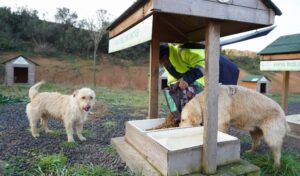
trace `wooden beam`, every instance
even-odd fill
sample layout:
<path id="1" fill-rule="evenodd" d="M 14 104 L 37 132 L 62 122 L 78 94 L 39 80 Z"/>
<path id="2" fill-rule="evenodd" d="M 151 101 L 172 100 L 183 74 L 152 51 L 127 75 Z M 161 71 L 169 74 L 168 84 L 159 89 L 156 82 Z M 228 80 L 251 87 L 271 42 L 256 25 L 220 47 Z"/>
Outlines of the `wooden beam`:
<path id="1" fill-rule="evenodd" d="M 207 112 L 205 112 L 204 127 L 204 131 L 203 158 L 202 162 L 203 164 L 203 169 L 204 173 L 208 174 L 212 174 L 216 173 L 217 163 L 217 140 L 218 118 L 218 101 L 219 87 L 218 83 L 219 77 L 219 67 L 220 45 L 220 23 L 213 21 L 209 21 L 206 28 L 205 39 L 205 43 L 206 49 L 205 53 L 206 57 L 205 72 L 205 91 L 207 92 L 206 96 L 207 108 Z"/>
<path id="2" fill-rule="evenodd" d="M 161 21 L 165 23 L 167 25 L 172 29 L 178 33 L 176 34 L 178 34 L 182 37 L 186 39 L 184 40 L 188 40 L 187 36 L 183 33 L 185 32 L 183 32 L 175 26 L 169 22 L 164 17 L 160 17 Z"/>
<path id="3" fill-rule="evenodd" d="M 150 64 L 149 69 L 150 73 L 149 82 L 149 101 L 148 114 L 148 118 L 158 118 L 158 90 L 159 70 L 159 44 L 160 44 L 158 36 L 157 28 L 154 24 L 153 26 L 153 30 L 151 43 L 150 48 Z M 153 16 L 154 20 L 153 21 L 158 17 L 154 14 Z"/>
<path id="4" fill-rule="evenodd" d="M 289 81 L 289 73 L 291 72 L 287 71 L 284 71 L 283 73 L 282 94 L 282 98 L 281 105 L 285 113 L 287 113 L 288 104 L 287 103 L 288 97 Z"/>
<path id="5" fill-rule="evenodd" d="M 260 56 L 261 60 L 295 60 L 293 59 L 298 60 L 300 59 L 300 53 L 288 53 L 286 54 L 276 54 L 262 55 Z"/>
<path id="6" fill-rule="evenodd" d="M 115 26 L 110 30 L 109 31 L 109 38 L 110 38 L 114 37 L 127 30 L 143 19 L 146 15 L 147 16 L 152 13 L 153 5 L 152 1 L 148 1 L 142 6 L 137 9 L 131 14 L 129 15 L 123 20 Z"/>

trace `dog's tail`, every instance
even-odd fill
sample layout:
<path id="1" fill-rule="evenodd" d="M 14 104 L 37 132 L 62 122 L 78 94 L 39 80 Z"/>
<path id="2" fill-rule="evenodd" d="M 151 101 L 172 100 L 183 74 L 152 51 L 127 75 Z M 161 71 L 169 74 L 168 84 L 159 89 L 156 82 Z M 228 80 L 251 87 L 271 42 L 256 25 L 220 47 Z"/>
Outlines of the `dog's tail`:
<path id="1" fill-rule="evenodd" d="M 32 86 L 29 90 L 29 97 L 31 101 L 39 92 L 38 91 L 41 85 L 45 83 L 45 81 L 41 81 Z"/>

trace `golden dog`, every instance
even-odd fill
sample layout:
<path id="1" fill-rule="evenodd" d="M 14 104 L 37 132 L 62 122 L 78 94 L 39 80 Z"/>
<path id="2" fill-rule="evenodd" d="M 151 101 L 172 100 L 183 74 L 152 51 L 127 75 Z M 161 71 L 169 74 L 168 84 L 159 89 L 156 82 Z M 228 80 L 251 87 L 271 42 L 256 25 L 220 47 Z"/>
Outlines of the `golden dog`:
<path id="1" fill-rule="evenodd" d="M 31 102 L 26 105 L 26 111 L 31 129 L 32 137 L 38 137 L 39 135 L 36 126 L 38 121 L 41 120 L 41 123 L 46 132 L 51 132 L 48 127 L 48 118 L 53 117 L 63 121 L 67 134 L 68 142 L 74 142 L 73 133 L 73 126 L 75 126 L 78 138 L 82 141 L 87 140 L 82 134 L 83 125 L 87 117 L 90 110 L 95 103 L 95 92 L 89 88 L 84 88 L 77 90 L 71 95 L 65 95 L 55 92 L 45 92 L 39 93 L 38 91 L 40 87 L 44 82 L 44 80 L 32 86 L 29 90 L 29 97 Z"/>
<path id="2" fill-rule="evenodd" d="M 263 136 L 266 142 L 271 149 L 274 157 L 274 166 L 280 166 L 281 150 L 283 139 L 289 128 L 285 119 L 285 114 L 281 107 L 273 100 L 257 92 L 240 86 L 231 86 L 220 85 L 219 88 L 218 117 L 218 130 L 226 133 L 230 127 L 234 127 L 243 130 L 249 131 L 252 139 L 252 146 L 250 151 L 255 151 L 259 144 L 261 136 Z M 206 112 L 206 93 L 205 91 L 195 96 L 189 103 L 188 101 L 181 114 L 181 118 L 180 127 L 193 126 L 197 126 L 204 121 L 206 117 L 204 114 Z"/>

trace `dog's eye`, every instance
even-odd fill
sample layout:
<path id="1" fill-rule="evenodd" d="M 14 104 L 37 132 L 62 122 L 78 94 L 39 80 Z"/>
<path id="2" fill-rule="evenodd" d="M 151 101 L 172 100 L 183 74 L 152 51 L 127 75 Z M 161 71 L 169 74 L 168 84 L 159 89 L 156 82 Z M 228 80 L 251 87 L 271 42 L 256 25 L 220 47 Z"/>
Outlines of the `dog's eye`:
<path id="1" fill-rule="evenodd" d="M 84 96 L 82 97 L 83 101 L 86 97 Z"/>
<path id="2" fill-rule="evenodd" d="M 91 95 L 90 97 L 91 101 L 93 98 Z"/>
<path id="3" fill-rule="evenodd" d="M 183 119 L 180 121 L 184 122 L 186 120 Z"/>

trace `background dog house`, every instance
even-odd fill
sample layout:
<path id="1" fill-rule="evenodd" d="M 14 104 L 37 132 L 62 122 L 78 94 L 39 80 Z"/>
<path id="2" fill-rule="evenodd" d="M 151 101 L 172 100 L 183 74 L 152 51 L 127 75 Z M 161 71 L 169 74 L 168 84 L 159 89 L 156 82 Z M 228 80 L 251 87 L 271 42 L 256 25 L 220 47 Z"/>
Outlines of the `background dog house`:
<path id="1" fill-rule="evenodd" d="M 215 173 L 217 164 L 216 156 L 217 150 L 218 93 L 220 42 L 220 37 L 248 31 L 273 25 L 274 23 L 275 15 L 281 15 L 281 12 L 271 0 L 186 0 L 182 1 L 174 0 L 138 0 L 130 7 L 108 27 L 109 35 L 109 53 L 115 52 L 124 49 L 137 45 L 141 43 L 150 41 L 149 88 L 149 103 L 148 118 L 158 118 L 158 112 L 159 69 L 159 48 L 160 42 L 182 43 L 195 42 L 204 42 L 205 46 L 206 65 L 205 66 L 206 84 L 205 88 L 208 92 L 207 97 L 207 119 L 204 124 L 203 147 L 203 169 L 205 173 Z"/>
<path id="2" fill-rule="evenodd" d="M 287 100 L 289 84 L 289 72 L 292 71 L 300 71 L 300 34 L 292 34 L 294 35 L 290 35 L 282 36 L 280 37 L 270 44 L 268 46 L 258 53 L 260 56 L 261 61 L 260 62 L 260 70 L 263 71 L 279 71 L 283 72 L 282 91 L 282 107 L 287 113 Z"/>
<path id="3" fill-rule="evenodd" d="M 17 83 L 21 83 L 34 84 L 35 82 L 35 66 L 37 66 L 39 65 L 26 57 L 21 55 L 18 56 L 13 58 L 12 58 L 2 63 L 3 64 L 5 64 L 5 80 L 6 84 L 11 85 Z"/>
<path id="4" fill-rule="evenodd" d="M 166 71 L 163 69 L 161 69 L 159 73 L 160 77 L 159 75 L 159 89 L 163 89 L 167 87 L 168 86 L 167 75 Z"/>
<path id="5" fill-rule="evenodd" d="M 251 89 L 264 94 L 269 94 L 270 80 L 266 77 L 262 75 L 247 75 L 241 79 L 241 81 L 240 85 Z"/>

